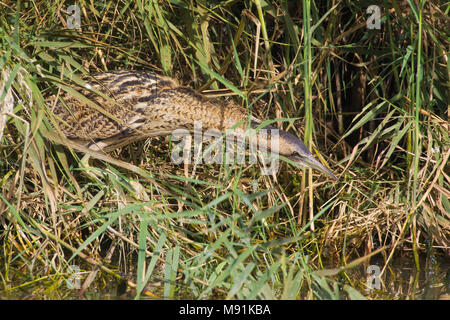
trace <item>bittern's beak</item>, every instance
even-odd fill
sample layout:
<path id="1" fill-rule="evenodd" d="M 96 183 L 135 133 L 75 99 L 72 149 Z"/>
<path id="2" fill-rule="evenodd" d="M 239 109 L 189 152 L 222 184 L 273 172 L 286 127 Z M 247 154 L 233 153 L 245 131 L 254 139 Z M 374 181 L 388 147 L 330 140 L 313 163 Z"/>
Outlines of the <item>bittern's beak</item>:
<path id="1" fill-rule="evenodd" d="M 302 166 L 311 168 L 319 171 L 325 174 L 331 178 L 337 181 L 339 179 L 334 175 L 335 174 L 331 171 L 321 163 L 311 154 L 307 155 L 300 156 L 294 155 L 288 156 L 289 159 L 298 164 Z"/>

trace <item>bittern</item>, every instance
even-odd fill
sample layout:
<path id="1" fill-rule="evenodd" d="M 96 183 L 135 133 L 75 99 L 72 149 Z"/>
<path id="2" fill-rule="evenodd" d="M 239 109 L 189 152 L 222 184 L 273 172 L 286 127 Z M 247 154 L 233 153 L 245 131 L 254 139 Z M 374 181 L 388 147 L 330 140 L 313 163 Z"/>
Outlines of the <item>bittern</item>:
<path id="1" fill-rule="evenodd" d="M 244 135 L 246 129 L 261 126 L 262 121 L 250 115 L 246 109 L 234 103 L 208 99 L 190 88 L 181 86 L 173 79 L 149 72 L 137 71 L 118 71 L 97 74 L 89 79 L 85 77 L 86 85 L 78 90 L 86 99 L 64 93 L 61 100 L 55 102 L 53 112 L 56 116 L 60 131 L 68 138 L 93 149 L 109 151 L 132 142 L 154 136 L 170 135 L 175 129 L 186 129 L 192 131 L 194 127 L 194 122 L 200 121 L 204 130 L 212 129 L 223 133 L 231 129 L 237 137 Z M 271 152 L 277 152 L 299 165 L 315 169 L 336 180 L 336 176 L 314 157 L 302 141 L 293 135 L 280 129 L 278 146 L 271 145 Z M 258 143 L 270 145 L 265 136 L 258 135 Z M 272 128 L 266 125 L 265 129 Z"/>

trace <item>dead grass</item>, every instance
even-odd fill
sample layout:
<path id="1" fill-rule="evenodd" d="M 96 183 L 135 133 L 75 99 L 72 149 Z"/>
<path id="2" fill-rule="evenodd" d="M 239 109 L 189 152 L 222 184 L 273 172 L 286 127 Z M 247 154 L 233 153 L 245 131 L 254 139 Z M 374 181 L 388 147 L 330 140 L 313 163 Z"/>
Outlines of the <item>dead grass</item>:
<path id="1" fill-rule="evenodd" d="M 313 272 L 321 267 L 322 248 L 334 248 L 341 264 L 385 246 L 385 267 L 397 251 L 412 250 L 417 257 L 422 252 L 448 252 L 450 217 L 448 162 L 449 153 L 448 54 L 447 7 L 429 0 L 422 9 L 391 0 L 380 30 L 367 30 L 365 7 L 336 0 L 333 7 L 305 0 L 301 3 L 245 1 L 241 3 L 220 3 L 208 6 L 200 2 L 122 2 L 92 5 L 81 3 L 82 30 L 68 30 L 64 3 L 40 0 L 19 9 L 0 3 L 1 92 L 0 145 L 0 236 L 3 253 L 0 272 L 5 292 L 17 290 L 17 282 L 27 288 L 40 283 L 51 288 L 35 292 L 50 298 L 71 297 L 64 289 L 70 264 L 84 265 L 83 285 L 87 288 L 99 274 L 122 278 L 118 271 L 127 272 L 128 287 L 135 288 L 137 297 L 145 293 L 146 286 L 159 283 L 157 297 L 172 298 L 185 295 L 197 298 L 359 298 L 348 283 L 332 276 L 318 277 Z M 81 173 L 78 148 L 49 134 L 52 113 L 44 100 L 72 83 L 72 75 L 117 69 L 152 70 L 176 77 L 181 82 L 223 99 L 234 99 L 262 118 L 301 118 L 277 125 L 302 137 L 318 150 L 340 179 L 336 184 L 319 175 L 283 163 L 277 176 L 261 176 L 258 166 L 199 165 L 183 167 L 170 163 L 170 141 L 159 138 L 125 147 L 110 154 L 92 153 L 100 179 L 88 179 Z M 419 41 L 417 22 L 420 15 L 422 27 Z M 305 26 L 305 13 L 311 18 L 311 25 Z"/>

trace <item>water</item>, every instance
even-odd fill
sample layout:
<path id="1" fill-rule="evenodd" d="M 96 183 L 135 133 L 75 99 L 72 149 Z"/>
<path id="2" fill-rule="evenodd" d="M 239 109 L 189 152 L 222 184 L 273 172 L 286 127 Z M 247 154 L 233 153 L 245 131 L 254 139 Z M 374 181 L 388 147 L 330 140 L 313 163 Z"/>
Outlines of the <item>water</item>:
<path id="1" fill-rule="evenodd" d="M 350 277 L 358 281 L 360 285 L 359 290 L 368 294 L 368 298 L 377 299 L 400 300 L 436 300 L 441 299 L 446 300 L 450 300 L 450 257 L 447 255 L 431 255 L 427 256 L 423 255 L 419 257 L 419 264 L 420 270 L 417 270 L 413 255 L 405 255 L 393 259 L 385 269 L 384 273 L 380 275 L 385 265 L 385 261 L 382 257 L 372 258 L 370 262 L 349 271 Z"/>
<path id="2" fill-rule="evenodd" d="M 356 289 L 370 299 L 405 300 L 450 300 L 450 257 L 444 254 L 438 255 L 422 255 L 419 259 L 420 270 L 417 271 L 412 253 L 393 259 L 385 269 L 384 273 L 380 275 L 385 265 L 383 257 L 379 255 L 371 258 L 369 262 L 345 271 L 345 276 L 343 273 L 333 278 L 348 283 L 348 278 Z M 102 300 L 119 299 L 133 299 L 135 294 L 134 290 L 126 287 L 125 282 L 104 273 L 98 272 L 92 284 L 83 292 L 79 289 L 69 287 L 66 281 L 67 277 L 53 276 L 43 277 L 38 280 L 29 279 L 25 281 L 26 276 L 20 277 L 15 277 L 9 287 L 15 289 L 8 291 L 0 290 L 0 299 L 98 299 Z M 152 286 L 151 291 L 161 296 L 164 284 L 160 282 L 156 286 Z M 183 295 L 178 299 L 191 299 L 196 298 Z M 92 266 L 84 264 L 83 269 L 91 270 Z M 129 280 L 134 281 L 135 277 L 128 275 Z M 22 285 L 28 281 L 29 285 Z M 337 266 L 326 266 L 332 268 Z M 83 284 L 83 280 L 79 283 Z"/>

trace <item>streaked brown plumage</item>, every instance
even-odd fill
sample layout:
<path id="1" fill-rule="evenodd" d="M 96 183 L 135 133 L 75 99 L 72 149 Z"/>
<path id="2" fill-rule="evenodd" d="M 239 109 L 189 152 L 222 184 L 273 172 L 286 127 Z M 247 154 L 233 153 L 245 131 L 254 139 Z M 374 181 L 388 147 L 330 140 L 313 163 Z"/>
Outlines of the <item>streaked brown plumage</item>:
<path id="1" fill-rule="evenodd" d="M 95 81 L 85 79 L 88 84 L 83 88 L 75 88 L 86 98 L 73 96 L 68 94 L 62 96 L 64 103 L 58 101 L 55 105 L 53 112 L 58 120 L 59 127 L 66 137 L 84 145 L 88 145 L 92 148 L 109 151 L 123 145 L 152 136 L 170 135 L 175 129 L 186 129 L 192 131 L 194 127 L 194 121 L 201 121 L 203 130 L 214 129 L 223 133 L 238 123 L 242 123 L 234 131 L 234 135 L 238 137 L 244 134 L 248 126 L 249 117 L 247 110 L 233 103 L 225 103 L 215 100 L 209 100 L 187 87 L 180 86 L 175 80 L 152 73 L 140 71 L 118 71 L 98 74 L 94 76 Z M 280 130 L 279 143 L 279 150 L 271 150 L 289 158 L 299 164 L 316 169 L 337 180 L 334 174 L 314 158 L 302 141 L 287 132 Z M 251 116 L 251 126 L 255 128 L 262 122 Z"/>

